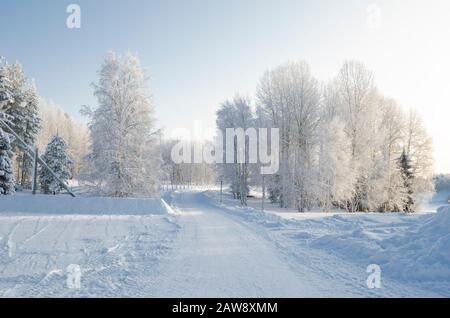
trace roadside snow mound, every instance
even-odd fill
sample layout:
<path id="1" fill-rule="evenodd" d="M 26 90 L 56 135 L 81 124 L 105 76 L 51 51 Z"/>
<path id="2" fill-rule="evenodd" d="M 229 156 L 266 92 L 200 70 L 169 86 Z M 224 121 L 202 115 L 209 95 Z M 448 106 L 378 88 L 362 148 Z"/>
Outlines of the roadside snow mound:
<path id="1" fill-rule="evenodd" d="M 437 283 L 448 286 L 450 282 L 450 207 L 439 208 L 437 214 L 420 217 L 421 221 L 410 223 L 406 231 L 400 233 L 385 231 L 380 231 L 380 227 L 368 227 L 359 222 L 354 225 L 356 229 L 337 235 L 327 235 L 312 241 L 311 246 L 327 250 L 343 255 L 348 258 L 369 264 L 374 263 L 380 265 L 385 275 L 410 281 Z"/>
<path id="2" fill-rule="evenodd" d="M 382 248 L 390 251 L 385 259 L 388 263 L 388 268 L 399 274 L 402 273 L 405 278 L 410 277 L 419 280 L 425 280 L 434 281 L 445 280 L 450 282 L 450 207 L 440 208 L 437 213 L 425 223 L 417 228 L 408 232 L 403 236 L 391 238 L 381 242 Z M 397 245 L 397 251 L 394 249 Z"/>
<path id="3" fill-rule="evenodd" d="M 154 214 L 158 215 L 167 214 L 166 206 L 162 203 L 161 199 L 121 198 L 80 197 L 74 198 L 65 196 L 21 195 L 4 197 L 0 197 L 0 214 L 11 213 L 38 214 L 85 214 L 92 215 L 97 214 L 102 215 L 143 215 Z"/>

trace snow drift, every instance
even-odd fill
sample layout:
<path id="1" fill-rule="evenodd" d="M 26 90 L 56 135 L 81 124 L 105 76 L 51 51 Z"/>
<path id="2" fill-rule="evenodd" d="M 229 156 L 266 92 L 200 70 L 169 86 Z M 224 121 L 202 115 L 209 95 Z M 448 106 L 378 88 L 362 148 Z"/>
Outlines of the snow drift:
<path id="1" fill-rule="evenodd" d="M 369 264 L 379 264 L 382 270 L 383 282 L 392 287 L 393 281 L 406 284 L 412 288 L 421 288 L 447 297 L 450 289 L 450 206 L 440 208 L 437 213 L 419 213 L 415 214 L 399 213 L 296 213 L 300 218 L 285 217 L 268 205 L 265 212 L 261 212 L 258 208 L 244 208 L 236 206 L 235 202 L 225 197 L 220 205 L 216 194 L 208 193 L 212 203 L 219 207 L 225 208 L 227 212 L 248 222 L 260 225 L 265 236 L 269 235 L 284 251 L 288 251 L 302 259 L 310 257 L 317 249 L 326 253 L 321 256 L 320 262 L 325 262 L 326 255 L 330 255 L 340 258 L 344 264 L 357 264 L 357 268 L 365 270 Z M 300 253 L 306 248 L 310 248 L 308 252 Z"/>
<path id="2" fill-rule="evenodd" d="M 399 233 L 395 232 L 391 233 L 378 226 L 368 227 L 363 220 L 355 220 L 355 229 L 336 235 L 326 235 L 311 242 L 312 246 L 334 252 L 355 260 L 366 263 L 375 263 L 380 265 L 385 275 L 399 279 L 411 281 L 445 284 L 450 283 L 450 207 L 441 207 L 436 214 L 422 216 L 422 222 L 411 222 L 405 231 Z M 333 217 L 337 223 L 341 217 Z"/>
<path id="3" fill-rule="evenodd" d="M 380 242 L 380 246 L 390 253 L 385 253 L 385 257 L 381 256 L 380 261 L 387 260 L 387 269 L 392 271 L 405 278 L 414 278 L 420 280 L 429 280 L 433 281 L 446 280 L 450 280 L 450 207 L 439 208 L 438 213 L 425 223 L 417 228 L 409 231 L 404 236 L 395 237 Z M 397 258 L 397 262 L 388 261 L 388 260 Z"/>
<path id="4" fill-rule="evenodd" d="M 131 215 L 166 214 L 167 210 L 161 199 L 151 198 L 142 199 L 140 198 L 118 198 L 80 197 L 74 198 L 63 196 L 46 196 L 40 195 L 34 196 L 24 195 L 8 196 L 4 196 L 0 198 L 0 213 L 50 214 L 87 214 L 92 215 L 97 214 L 101 215 L 104 214 L 108 215 L 110 214 Z"/>

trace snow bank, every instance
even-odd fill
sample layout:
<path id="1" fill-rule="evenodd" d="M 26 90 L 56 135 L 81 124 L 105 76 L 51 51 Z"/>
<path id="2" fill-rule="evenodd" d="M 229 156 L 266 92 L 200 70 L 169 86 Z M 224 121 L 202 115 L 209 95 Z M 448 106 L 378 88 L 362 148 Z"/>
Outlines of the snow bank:
<path id="1" fill-rule="evenodd" d="M 294 254 L 299 250 L 307 247 L 320 250 L 344 259 L 350 263 L 356 263 L 361 268 L 365 268 L 370 264 L 380 264 L 384 277 L 447 296 L 450 289 L 450 207 L 440 208 L 437 213 L 417 213 L 413 214 L 397 213 L 312 213 L 297 218 L 285 217 L 274 211 L 266 211 L 262 213 L 259 209 L 238 207 L 236 201 L 224 196 L 223 204 L 219 204 L 217 195 L 213 193 L 206 193 L 212 204 L 224 208 L 228 213 L 236 215 L 248 222 L 259 224 L 265 228 L 262 233 L 268 233 L 276 241 L 281 244 L 283 250 L 291 250 Z M 300 257 L 306 257 L 303 253 Z"/>
<path id="2" fill-rule="evenodd" d="M 155 214 L 159 215 L 168 213 L 166 206 L 160 199 L 122 198 L 113 198 L 79 197 L 75 198 L 63 196 L 23 195 L 0 197 L 0 214 L 5 213 L 43 214 L 90 214 L 88 215 L 101 214 L 142 215 Z"/>
<path id="3" fill-rule="evenodd" d="M 343 255 L 347 258 L 366 263 L 375 263 L 381 266 L 384 274 L 399 279 L 420 282 L 437 283 L 448 287 L 450 283 L 450 207 L 439 208 L 438 213 L 420 217 L 414 216 L 409 216 L 415 221 L 402 224 L 386 224 L 370 225 L 367 218 L 357 218 L 352 221 L 348 218 L 347 221 L 352 223 L 352 230 L 334 235 L 326 235 L 310 242 L 312 246 Z M 329 218 L 337 222 L 339 217 Z M 407 229 L 399 230 L 402 226 L 407 226 Z"/>
<path id="4" fill-rule="evenodd" d="M 380 246 L 385 250 L 389 250 L 389 252 L 384 255 L 379 258 L 386 261 L 388 269 L 406 278 L 411 277 L 420 280 L 429 280 L 434 281 L 445 280 L 450 281 L 450 207 L 440 208 L 436 214 L 426 222 L 418 227 L 407 232 L 405 235 L 391 238 L 380 242 Z"/>

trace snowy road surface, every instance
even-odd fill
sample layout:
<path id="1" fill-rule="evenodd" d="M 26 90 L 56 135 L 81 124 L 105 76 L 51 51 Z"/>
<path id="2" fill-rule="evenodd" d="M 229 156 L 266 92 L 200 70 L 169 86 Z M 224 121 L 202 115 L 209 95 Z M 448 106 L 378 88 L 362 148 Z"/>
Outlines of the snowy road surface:
<path id="1" fill-rule="evenodd" d="M 170 198 L 177 214 L 164 216 L 158 215 L 145 216 L 121 215 L 68 215 L 54 216 L 12 215 L 0 216 L 0 296 L 51 297 L 229 297 L 331 297 L 428 296 L 443 296 L 410 284 L 401 283 L 384 278 L 382 289 L 368 289 L 366 285 L 366 266 L 357 265 L 319 249 L 315 249 L 281 235 L 277 224 L 249 222 L 246 218 L 216 206 L 203 193 L 174 193 Z M 71 264 L 79 264 L 82 272 L 80 289 L 69 289 L 66 283 L 67 275 L 66 267 Z"/>
<path id="2" fill-rule="evenodd" d="M 265 222 L 260 226 L 254 222 L 248 222 L 247 217 L 219 207 L 212 203 L 208 197 L 201 193 L 178 193 L 173 196 L 173 203 L 180 213 L 179 220 L 181 231 L 168 258 L 157 284 L 162 287 L 157 291 L 157 296 L 172 297 L 332 297 L 428 296 L 434 294 L 412 286 L 401 284 L 385 279 L 383 288 L 378 290 L 368 289 L 366 283 L 367 277 L 366 266 L 358 266 L 317 249 L 310 248 L 305 245 L 291 244 L 283 237 L 276 235 L 279 230 L 277 223 Z"/>

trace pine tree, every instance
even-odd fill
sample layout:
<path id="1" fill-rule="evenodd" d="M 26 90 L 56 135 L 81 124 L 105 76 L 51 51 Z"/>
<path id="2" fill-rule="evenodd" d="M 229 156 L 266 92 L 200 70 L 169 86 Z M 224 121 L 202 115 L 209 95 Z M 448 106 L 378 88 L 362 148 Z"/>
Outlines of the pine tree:
<path id="1" fill-rule="evenodd" d="M 401 174 L 406 192 L 406 197 L 404 201 L 404 208 L 403 208 L 405 212 L 414 212 L 414 205 L 415 205 L 413 185 L 414 181 L 414 174 L 412 165 L 409 157 L 404 150 L 400 158 L 399 159 L 399 163 Z"/>
<path id="2" fill-rule="evenodd" d="M 10 158 L 11 154 L 11 144 L 9 135 L 0 128 L 0 195 L 7 195 L 15 193 L 15 180 L 12 167 L 12 163 Z"/>
<path id="3" fill-rule="evenodd" d="M 64 140 L 64 139 L 58 136 L 54 136 L 50 143 L 48 144 L 44 155 L 42 158 L 47 164 L 64 183 L 71 178 L 71 171 L 73 164 L 73 162 L 68 153 L 68 146 Z M 56 179 L 45 167 L 41 167 L 39 173 L 41 188 L 42 192 L 46 194 L 58 194 L 62 189 L 61 185 Z"/>

